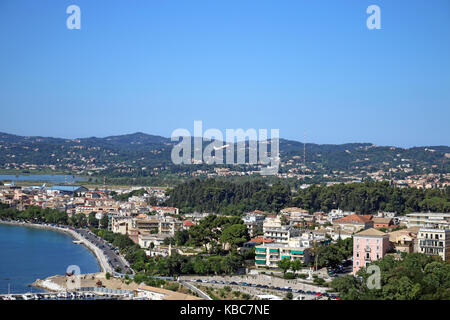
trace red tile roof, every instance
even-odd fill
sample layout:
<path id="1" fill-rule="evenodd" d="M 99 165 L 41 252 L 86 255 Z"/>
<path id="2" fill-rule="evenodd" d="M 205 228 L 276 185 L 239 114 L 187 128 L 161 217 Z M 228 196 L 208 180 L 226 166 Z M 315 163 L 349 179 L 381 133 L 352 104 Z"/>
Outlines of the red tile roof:
<path id="1" fill-rule="evenodd" d="M 183 221 L 184 226 L 191 226 L 195 225 L 195 223 L 189 220 L 184 220 L 184 223 Z"/>
<path id="2" fill-rule="evenodd" d="M 372 215 L 363 215 L 351 214 L 353 215 L 349 215 L 336 220 L 334 221 L 337 223 L 356 223 L 360 224 L 362 223 L 366 223 L 372 220 Z"/>
<path id="3" fill-rule="evenodd" d="M 250 240 L 249 242 L 262 243 L 271 243 L 275 241 L 272 239 L 264 238 L 263 236 L 259 236 L 257 237 L 256 237 Z"/>

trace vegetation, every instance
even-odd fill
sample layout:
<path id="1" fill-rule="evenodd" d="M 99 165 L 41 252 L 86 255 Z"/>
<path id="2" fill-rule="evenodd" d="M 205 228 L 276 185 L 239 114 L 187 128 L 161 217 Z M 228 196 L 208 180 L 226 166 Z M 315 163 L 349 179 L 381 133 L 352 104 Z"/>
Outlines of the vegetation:
<path id="1" fill-rule="evenodd" d="M 167 204 L 181 208 L 185 212 L 214 212 L 229 215 L 238 215 L 255 210 L 261 210 L 269 212 L 277 212 L 281 209 L 288 206 L 296 206 L 312 211 L 321 211 L 328 212 L 332 209 L 338 208 L 363 214 L 376 212 L 380 210 L 385 211 L 392 211 L 401 214 L 424 211 L 439 212 L 450 212 L 450 188 L 443 190 L 431 189 L 401 188 L 391 185 L 387 182 L 372 182 L 343 184 L 343 183 L 330 186 L 315 185 L 292 194 L 289 187 L 278 182 L 270 186 L 262 181 L 251 181 L 243 183 L 235 183 L 213 179 L 201 180 L 198 179 L 183 183 L 168 191 L 170 198 Z"/>
<path id="2" fill-rule="evenodd" d="M 381 278 L 380 285 L 381 289 L 369 289 L 366 284 L 371 274 L 368 274 L 364 267 L 358 272 L 357 277 L 349 276 L 336 278 L 330 283 L 331 288 L 340 293 L 342 299 L 353 300 L 450 300 L 450 264 L 446 262 L 442 261 L 438 258 L 418 253 L 403 254 L 402 258 L 397 260 L 390 254 L 381 259 L 372 263 L 380 268 L 380 274 Z"/>
<path id="3" fill-rule="evenodd" d="M 353 251 L 353 238 L 348 238 L 344 240 L 340 239 L 335 243 L 332 243 L 328 245 L 323 245 L 317 248 L 317 260 L 318 268 L 329 267 L 327 268 L 333 269 L 339 266 L 343 261 L 347 259 L 352 255 Z"/>

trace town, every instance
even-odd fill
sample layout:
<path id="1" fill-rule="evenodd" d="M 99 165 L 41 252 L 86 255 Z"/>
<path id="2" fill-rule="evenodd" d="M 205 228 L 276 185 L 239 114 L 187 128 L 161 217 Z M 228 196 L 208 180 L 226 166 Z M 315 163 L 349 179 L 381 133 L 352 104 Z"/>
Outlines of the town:
<path id="1" fill-rule="evenodd" d="M 13 182 L 0 186 L 0 202 L 5 206 L 0 213 L 0 220 L 27 223 L 45 222 L 55 227 L 70 228 L 77 233 L 76 237 L 101 250 L 100 254 L 106 262 L 102 268 L 103 273 L 100 282 L 107 283 L 106 277 L 121 279 L 129 284 L 134 279 L 140 279 L 142 286 L 120 287 L 128 296 L 153 299 L 161 299 L 171 293 L 145 284 L 154 284 L 169 279 L 174 282 L 177 293 L 209 299 L 213 297 L 274 300 L 285 299 L 341 299 L 334 286 L 335 279 L 358 275 L 361 269 L 388 256 L 400 261 L 408 254 L 420 253 L 446 262 L 450 261 L 450 212 L 412 212 L 400 215 L 395 212 L 382 211 L 367 213 L 333 209 L 327 212 L 308 210 L 297 207 L 283 207 L 277 212 L 257 210 L 246 212 L 239 217 L 213 212 L 182 212 L 179 207 L 163 206 L 171 196 L 166 188 L 140 187 L 117 188 L 113 186 L 91 189 L 81 185 L 19 186 Z M 85 287 L 95 287 L 95 282 L 90 281 Z M 64 280 L 59 285 L 51 284 L 62 290 Z M 145 257 L 140 257 L 139 251 L 145 253 Z M 119 290 L 116 286 L 108 289 Z M 42 212 L 32 208 L 41 208 Z M 17 210 L 14 216 L 12 209 Z"/>

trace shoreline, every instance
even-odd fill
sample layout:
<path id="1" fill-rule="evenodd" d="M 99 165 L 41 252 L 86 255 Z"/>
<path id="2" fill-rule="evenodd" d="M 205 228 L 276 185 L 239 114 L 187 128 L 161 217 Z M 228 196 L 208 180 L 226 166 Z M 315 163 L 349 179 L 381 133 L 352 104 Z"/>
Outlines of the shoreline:
<path id="1" fill-rule="evenodd" d="M 25 223 L 26 222 L 10 221 L 0 220 L 0 224 L 9 225 L 30 227 L 48 230 L 51 231 L 64 233 L 70 235 L 74 239 L 81 242 L 80 244 L 84 245 L 86 249 L 87 249 L 93 254 L 96 259 L 100 269 L 99 273 L 103 273 L 108 272 L 112 273 L 113 271 L 109 264 L 108 265 L 107 260 L 102 250 L 74 231 L 70 229 L 53 226 L 45 224 Z"/>

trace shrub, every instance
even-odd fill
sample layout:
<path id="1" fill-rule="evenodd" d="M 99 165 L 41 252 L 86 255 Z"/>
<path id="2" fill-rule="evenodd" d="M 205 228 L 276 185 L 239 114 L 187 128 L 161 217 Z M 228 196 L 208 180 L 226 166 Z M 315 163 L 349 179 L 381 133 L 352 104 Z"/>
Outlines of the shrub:
<path id="1" fill-rule="evenodd" d="M 167 290 L 176 291 L 174 292 L 178 291 L 179 287 L 179 284 L 175 283 L 170 283 L 172 284 L 168 284 L 166 287 Z"/>
<path id="2" fill-rule="evenodd" d="M 316 284 L 320 285 L 324 285 L 326 283 L 324 279 L 322 278 L 315 278 L 313 282 Z"/>
<path id="3" fill-rule="evenodd" d="M 285 279 L 295 279 L 295 277 L 294 273 L 290 272 L 287 272 L 284 276 Z"/>
<path id="4" fill-rule="evenodd" d="M 242 296 L 243 299 L 246 300 L 250 300 L 251 296 L 249 294 L 245 293 L 243 293 Z"/>

